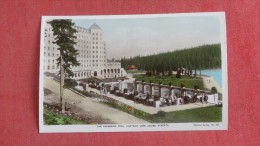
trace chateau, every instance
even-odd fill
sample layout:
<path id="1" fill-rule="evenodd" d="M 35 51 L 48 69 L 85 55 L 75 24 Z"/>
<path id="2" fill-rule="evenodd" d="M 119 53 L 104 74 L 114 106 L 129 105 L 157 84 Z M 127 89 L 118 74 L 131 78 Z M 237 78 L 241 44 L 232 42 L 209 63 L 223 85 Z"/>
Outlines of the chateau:
<path id="1" fill-rule="evenodd" d="M 113 78 L 126 76 L 125 70 L 121 67 L 121 63 L 116 61 L 107 59 L 107 50 L 105 40 L 104 42 L 102 34 L 102 30 L 95 22 L 91 27 L 87 29 L 82 27 L 74 26 L 77 31 L 76 35 L 76 39 L 74 41 L 78 43 L 74 46 L 76 50 L 78 50 L 79 55 L 77 57 L 78 62 L 79 60 L 80 66 L 72 67 L 72 70 L 74 74 L 72 78 L 76 79 L 80 79 L 92 77 L 103 78 Z M 59 72 L 60 68 L 57 64 L 56 60 L 60 54 L 59 49 L 57 51 L 58 45 L 51 43 L 55 41 L 54 38 L 52 28 L 50 24 L 46 24 L 45 30 L 44 49 L 44 72 L 57 73 Z"/>

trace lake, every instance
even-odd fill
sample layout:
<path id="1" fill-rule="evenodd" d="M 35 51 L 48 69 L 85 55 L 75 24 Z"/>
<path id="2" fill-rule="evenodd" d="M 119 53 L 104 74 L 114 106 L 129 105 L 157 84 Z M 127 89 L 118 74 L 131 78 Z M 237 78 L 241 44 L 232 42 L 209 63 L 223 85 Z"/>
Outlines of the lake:
<path id="1" fill-rule="evenodd" d="M 222 86 L 222 69 L 210 69 L 208 70 L 201 70 L 201 74 L 203 75 L 212 76 L 218 83 L 221 88 Z M 197 73 L 199 74 L 199 70 Z"/>

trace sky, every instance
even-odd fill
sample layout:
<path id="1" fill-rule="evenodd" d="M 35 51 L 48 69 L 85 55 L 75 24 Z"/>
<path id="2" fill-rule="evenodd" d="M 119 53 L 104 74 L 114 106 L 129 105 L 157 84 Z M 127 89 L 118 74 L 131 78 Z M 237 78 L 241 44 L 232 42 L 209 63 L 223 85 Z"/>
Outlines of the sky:
<path id="1" fill-rule="evenodd" d="M 208 44 L 220 43 L 220 24 L 219 17 L 215 16 L 187 16 L 177 17 L 173 16 L 161 17 L 157 16 L 150 18 L 117 18 L 93 19 L 73 19 L 74 24 L 81 27 L 88 28 L 94 23 L 100 26 L 103 31 L 103 39 L 107 45 L 107 58 L 110 59 L 114 58 L 119 59 L 122 57 L 133 57 L 139 55 L 143 56 L 153 54 L 187 48 Z"/>

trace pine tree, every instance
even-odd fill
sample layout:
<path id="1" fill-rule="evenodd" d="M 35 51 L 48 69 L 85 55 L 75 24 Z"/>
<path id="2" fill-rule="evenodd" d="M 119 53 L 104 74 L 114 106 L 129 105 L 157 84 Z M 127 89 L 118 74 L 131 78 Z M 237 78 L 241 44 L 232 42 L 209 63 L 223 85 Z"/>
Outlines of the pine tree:
<path id="1" fill-rule="evenodd" d="M 76 56 L 77 58 L 78 53 L 74 46 L 77 43 L 73 40 L 77 37 L 73 35 L 77 32 L 75 28 L 73 28 L 74 24 L 72 20 L 64 19 L 55 19 L 57 20 L 52 20 L 48 22 L 52 27 L 53 34 L 55 38 L 54 44 L 57 44 L 58 48 L 57 48 L 60 52 L 60 56 L 56 59 L 57 61 L 57 65 L 60 66 L 60 100 L 62 112 L 63 114 L 65 111 L 65 104 L 63 94 L 65 86 L 66 88 L 65 81 L 65 76 L 70 77 L 74 75 L 71 69 L 72 66 L 77 66 L 81 64 L 78 62 Z"/>

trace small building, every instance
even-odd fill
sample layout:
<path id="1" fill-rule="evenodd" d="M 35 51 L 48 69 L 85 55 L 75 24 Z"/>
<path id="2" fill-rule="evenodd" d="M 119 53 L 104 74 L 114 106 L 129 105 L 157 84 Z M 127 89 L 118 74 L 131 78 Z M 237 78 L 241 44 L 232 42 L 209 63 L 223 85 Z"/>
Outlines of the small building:
<path id="1" fill-rule="evenodd" d="M 128 65 L 127 68 L 129 70 L 137 70 L 138 68 L 134 65 Z"/>

